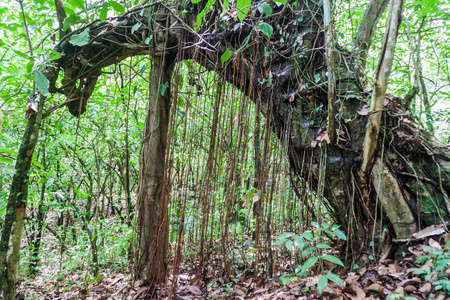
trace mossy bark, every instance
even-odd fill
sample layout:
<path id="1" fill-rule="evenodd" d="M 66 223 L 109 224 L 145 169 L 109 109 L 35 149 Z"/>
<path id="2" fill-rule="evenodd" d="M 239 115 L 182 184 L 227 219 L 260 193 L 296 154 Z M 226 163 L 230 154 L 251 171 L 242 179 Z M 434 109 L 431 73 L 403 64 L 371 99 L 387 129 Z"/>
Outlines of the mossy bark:
<path id="1" fill-rule="evenodd" d="M 41 95 L 37 111 L 28 120 L 24 135 L 19 149 L 12 183 L 10 189 L 1 239 L 0 242 L 0 288 L 3 292 L 5 299 L 14 299 L 16 279 L 20 254 L 20 247 L 24 222 L 24 218 L 28 192 L 29 173 L 34 150 L 39 134 L 45 97 Z"/>

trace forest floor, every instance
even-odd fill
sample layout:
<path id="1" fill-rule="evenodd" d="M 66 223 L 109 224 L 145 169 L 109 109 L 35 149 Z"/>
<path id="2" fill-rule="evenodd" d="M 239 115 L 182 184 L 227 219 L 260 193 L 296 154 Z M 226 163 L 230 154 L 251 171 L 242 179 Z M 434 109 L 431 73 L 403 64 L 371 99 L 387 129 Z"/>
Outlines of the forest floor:
<path id="1" fill-rule="evenodd" d="M 174 299 L 186 300 L 203 299 L 249 299 L 253 300 L 284 299 L 349 299 L 353 300 L 368 299 L 450 299 L 450 271 L 449 267 L 450 257 L 448 249 L 443 249 L 442 244 L 447 243 L 448 235 L 442 237 L 438 243 L 439 237 L 427 237 L 414 245 L 410 245 L 407 250 L 411 254 L 400 261 L 386 259 L 373 266 L 361 267 L 355 270 L 343 269 L 337 274 L 342 281 L 343 285 L 332 282 L 328 283 L 320 294 L 317 287 L 320 276 L 304 276 L 291 281 L 285 285 L 279 284 L 279 277 L 268 279 L 263 277 L 241 276 L 226 284 L 220 284 L 223 280 L 211 278 L 204 280 L 201 275 L 183 274 L 178 275 L 178 286 Z M 129 300 L 146 299 L 167 299 L 169 287 L 158 291 L 159 296 L 149 297 L 147 287 L 132 281 L 131 275 L 121 274 L 105 274 L 101 281 L 84 283 L 83 278 L 75 277 L 57 281 L 40 282 L 39 277 L 23 280 L 18 290 L 20 295 L 19 299 L 83 299 L 94 300 L 125 299 Z M 418 258 L 422 258 L 422 263 L 417 263 Z M 169 278 L 169 286 L 173 279 Z"/>

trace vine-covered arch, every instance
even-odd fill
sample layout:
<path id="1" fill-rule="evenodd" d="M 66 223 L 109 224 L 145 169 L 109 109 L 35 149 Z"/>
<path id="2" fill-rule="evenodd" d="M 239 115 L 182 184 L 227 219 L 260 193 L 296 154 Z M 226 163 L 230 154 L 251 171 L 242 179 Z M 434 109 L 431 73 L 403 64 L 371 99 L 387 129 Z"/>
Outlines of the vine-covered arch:
<path id="1" fill-rule="evenodd" d="M 382 109 L 385 113 L 374 166 L 366 183 L 362 181 L 358 171 L 364 159 L 363 146 L 369 114 L 367 104 L 373 92 L 364 80 L 360 59 L 382 10 L 386 5 L 386 1 L 374 1 L 372 8 L 377 7 L 364 20 L 368 22 L 358 35 L 355 53 L 337 46 L 333 51 L 337 53 L 335 69 L 327 68 L 323 25 L 322 8 L 313 1 L 302 1 L 294 5 L 289 4 L 271 7 L 272 13 L 268 15 L 257 10 L 242 22 L 231 12 L 223 11 L 216 2 L 213 10 L 207 10 L 203 23 L 197 31 L 191 26 L 197 23 L 197 12 L 202 11 L 206 4 L 201 2 L 190 8 L 170 7 L 160 1 L 137 8 L 123 15 L 109 19 L 105 22 L 96 21 L 63 36 L 55 48 L 62 55 L 42 71 L 48 80 L 50 93 L 62 93 L 68 101 L 46 111 L 46 115 L 65 105 L 73 115 L 78 116 L 84 112 L 102 68 L 116 63 L 130 56 L 152 55 L 154 70 L 151 92 L 154 98 L 167 105 L 161 109 L 166 112 L 170 102 L 169 94 L 161 93 L 160 82 L 170 82 L 170 67 L 175 60 L 193 59 L 209 70 L 213 70 L 255 102 L 259 101 L 262 113 L 269 119 L 273 130 L 279 138 L 288 144 L 288 153 L 292 169 L 316 190 L 322 189 L 333 216 L 343 226 L 351 240 L 360 242 L 349 245 L 358 253 L 368 246 L 373 233 L 382 230 L 374 216 L 381 211 L 383 221 L 390 225 L 391 235 L 399 241 L 406 239 L 420 226 L 448 220 L 450 184 L 450 156 L 447 147 L 422 130 L 408 114 L 408 101 L 387 95 Z M 41 97 L 38 112 L 31 117 L 20 155 L 30 158 L 33 153 L 45 98 Z M 336 108 L 336 143 L 331 143 L 327 126 L 329 106 Z M 336 85 L 336 103 L 329 103 L 328 72 L 334 72 Z M 167 222 L 159 208 L 152 211 L 152 222 Z M 12 186 L 22 193 L 24 178 L 18 178 Z M 153 195 L 154 203 L 159 205 L 164 193 L 161 189 Z M 159 183 L 165 179 L 160 164 L 156 175 Z M 29 168 L 29 161 L 16 166 L 18 172 Z M 141 265 L 147 267 L 153 251 L 149 251 Z M 141 162 L 141 167 L 149 169 L 154 162 Z M 9 242 L 2 238 L 2 256 Z M 327 157 L 321 164 L 318 158 L 323 156 L 324 151 Z M 159 158 L 164 152 L 165 146 L 159 147 Z M 312 158 L 308 164 L 304 164 L 304 156 Z M 158 141 L 164 140 L 165 133 L 161 132 Z M 140 183 L 140 192 L 146 185 Z"/>

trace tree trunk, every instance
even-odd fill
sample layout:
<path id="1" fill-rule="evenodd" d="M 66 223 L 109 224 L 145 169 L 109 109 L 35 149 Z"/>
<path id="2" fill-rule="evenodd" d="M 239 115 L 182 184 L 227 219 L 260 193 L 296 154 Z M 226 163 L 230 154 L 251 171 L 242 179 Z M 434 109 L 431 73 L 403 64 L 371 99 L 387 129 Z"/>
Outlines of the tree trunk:
<path id="1" fill-rule="evenodd" d="M 34 220 L 36 224 L 32 226 L 31 239 L 31 243 L 30 260 L 28 270 L 28 274 L 33 275 L 37 273 L 38 269 L 39 255 L 45 216 L 46 216 L 47 207 L 45 204 L 45 198 L 47 182 L 42 182 L 41 188 L 40 199 L 37 208 L 36 219 Z M 42 166 L 44 167 L 44 171 L 47 171 L 46 148 L 46 138 L 43 143 L 42 152 Z M 47 131 L 45 131 L 45 135 L 47 135 Z"/>
<path id="2" fill-rule="evenodd" d="M 166 56 L 155 56 L 153 61 L 150 82 L 148 113 L 146 118 L 139 164 L 140 169 L 137 201 L 139 229 L 138 235 L 139 243 L 136 259 L 135 278 L 147 280 L 149 285 L 153 288 L 157 283 L 165 281 L 167 265 L 166 256 L 168 244 L 168 223 L 167 208 L 165 204 L 163 189 L 165 189 L 164 180 L 165 158 L 171 99 L 170 87 L 171 73 L 170 69 L 174 59 Z"/>
<path id="3" fill-rule="evenodd" d="M 3 295 L 5 299 L 15 299 L 15 287 L 18 268 L 18 264 L 20 257 L 20 249 L 24 223 L 25 210 L 27 201 L 29 175 L 34 149 L 38 139 L 45 97 L 41 95 L 38 105 L 37 111 L 29 118 L 21 144 L 18 153 L 13 180 L 10 188 L 4 224 L 0 244 L 0 291 L 3 291 Z M 11 246 L 12 250 L 8 250 Z"/>

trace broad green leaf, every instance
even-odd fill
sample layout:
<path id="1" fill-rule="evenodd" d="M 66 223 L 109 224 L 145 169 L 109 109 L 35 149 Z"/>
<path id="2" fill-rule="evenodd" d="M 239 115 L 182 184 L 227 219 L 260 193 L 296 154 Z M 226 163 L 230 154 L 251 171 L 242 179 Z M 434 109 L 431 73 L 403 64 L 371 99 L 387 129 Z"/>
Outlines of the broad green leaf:
<path id="1" fill-rule="evenodd" d="M 74 14 L 70 14 L 64 21 L 63 26 L 63 30 L 67 30 L 70 26 L 83 22 L 83 20 L 78 14 L 72 13 Z"/>
<path id="2" fill-rule="evenodd" d="M 276 246 L 284 243 L 288 240 L 283 238 L 279 239 L 277 237 L 277 239 L 273 244 L 273 246 Z"/>
<path id="3" fill-rule="evenodd" d="M 136 23 L 133 27 L 132 26 L 131 33 L 134 34 L 134 32 L 138 30 L 142 25 L 142 23 L 138 22 L 140 23 Z"/>
<path id="4" fill-rule="evenodd" d="M 252 2 L 250 1 L 252 0 L 237 0 L 236 4 L 237 12 L 238 17 L 241 22 L 245 19 L 248 13 Z"/>
<path id="5" fill-rule="evenodd" d="M 314 240 L 313 239 L 313 237 L 311 233 L 312 232 L 307 231 L 302 234 L 304 238 L 310 241 Z"/>
<path id="6" fill-rule="evenodd" d="M 101 22 L 105 22 L 107 16 L 108 8 L 108 3 L 105 2 L 102 6 L 101 10 L 100 11 L 99 17 L 101 21 Z"/>
<path id="7" fill-rule="evenodd" d="M 114 10 L 119 13 L 124 13 L 125 11 L 125 7 L 121 4 L 115 1 L 111 0 L 109 2 L 109 3 Z"/>
<path id="8" fill-rule="evenodd" d="M 334 232 L 338 238 L 342 239 L 343 240 L 347 240 L 346 236 L 341 230 L 337 229 Z"/>
<path id="9" fill-rule="evenodd" d="M 334 256 L 330 255 L 324 255 L 320 256 L 320 258 L 334 263 L 340 265 L 344 267 L 344 265 L 340 259 Z"/>
<path id="10" fill-rule="evenodd" d="M 309 255 L 314 252 L 315 248 L 316 247 L 310 247 L 306 249 L 302 252 L 301 257 L 305 257 Z"/>
<path id="11" fill-rule="evenodd" d="M 303 249 L 305 245 L 304 241 L 303 240 L 300 236 L 296 235 L 294 239 L 295 244 L 300 250 L 304 250 Z"/>
<path id="12" fill-rule="evenodd" d="M 421 274 L 425 274 L 426 272 L 426 271 L 419 269 L 414 269 L 413 274 L 419 274 L 420 275 Z"/>
<path id="13" fill-rule="evenodd" d="M 272 7 L 266 2 L 262 2 L 258 7 L 258 9 L 260 13 L 265 15 L 266 16 L 270 16 L 272 13 Z"/>
<path id="14" fill-rule="evenodd" d="M 328 279 L 338 284 L 343 285 L 343 283 L 341 279 L 336 275 L 331 273 L 330 273 L 328 274 L 327 275 Z"/>
<path id="15" fill-rule="evenodd" d="M 260 22 L 258 26 L 263 33 L 270 39 L 273 33 L 273 27 L 269 24 L 264 22 Z"/>
<path id="16" fill-rule="evenodd" d="M 192 0 L 191 2 L 194 4 L 198 3 L 202 0 Z"/>
<path id="17" fill-rule="evenodd" d="M 72 35 L 69 41 L 72 45 L 77 46 L 83 46 L 89 43 L 90 39 L 89 34 L 89 28 L 86 28 L 84 31 L 79 34 Z"/>
<path id="18" fill-rule="evenodd" d="M 288 284 L 291 280 L 291 277 L 288 275 L 284 275 L 279 278 L 280 284 L 284 285 Z"/>
<path id="19" fill-rule="evenodd" d="M 328 280 L 327 275 L 322 275 L 319 280 L 318 283 L 317 287 L 318 287 L 319 292 L 322 292 L 323 290 L 326 286 L 328 282 Z"/>
<path id="20" fill-rule="evenodd" d="M 230 59 L 232 52 L 231 50 L 227 49 L 226 52 L 225 52 L 221 55 L 221 59 L 222 67 L 226 61 Z"/>
<path id="21" fill-rule="evenodd" d="M 302 271 L 305 272 L 309 269 L 318 261 L 318 257 L 311 257 L 303 264 L 302 269 Z"/>
<path id="22" fill-rule="evenodd" d="M 286 4 L 286 0 L 278 0 L 274 1 L 276 3 L 280 3 L 284 5 Z"/>
<path id="23" fill-rule="evenodd" d="M 38 88 L 42 95 L 46 96 L 49 92 L 48 90 L 49 82 L 45 75 L 42 72 L 38 71 L 33 72 L 34 78 Z"/>
<path id="24" fill-rule="evenodd" d="M 291 240 L 287 240 L 287 242 L 285 244 L 286 248 L 291 252 L 293 251 L 293 242 Z"/>

